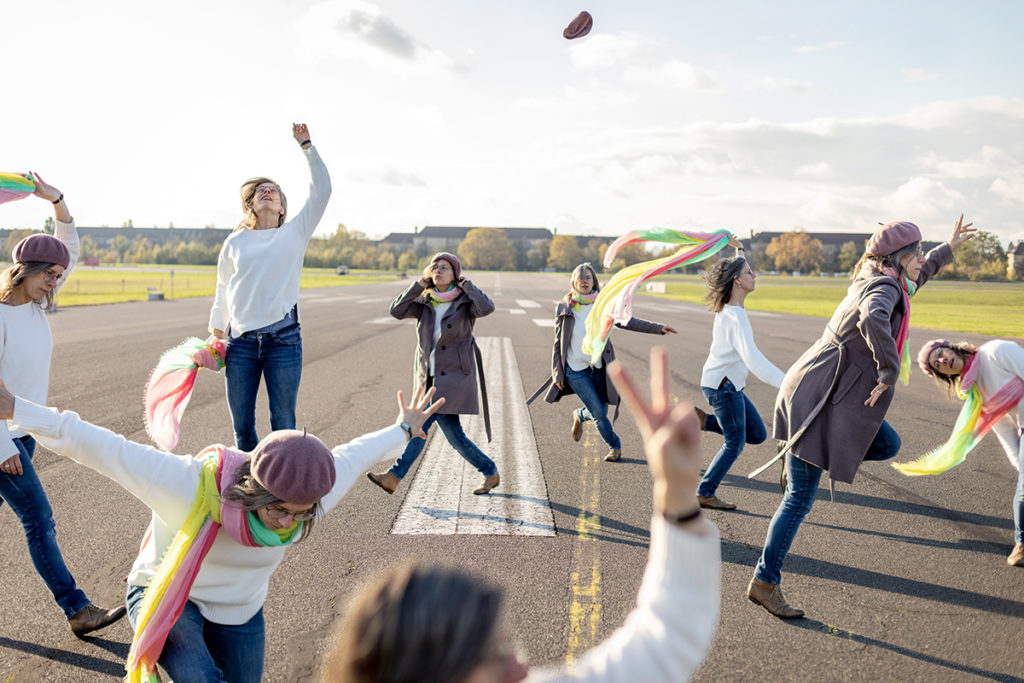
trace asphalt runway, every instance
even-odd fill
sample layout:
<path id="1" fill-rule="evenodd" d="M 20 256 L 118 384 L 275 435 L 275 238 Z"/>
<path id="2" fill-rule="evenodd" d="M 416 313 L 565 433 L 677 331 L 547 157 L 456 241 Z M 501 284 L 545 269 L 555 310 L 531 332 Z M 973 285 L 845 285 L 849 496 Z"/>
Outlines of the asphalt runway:
<path id="1" fill-rule="evenodd" d="M 744 593 L 780 495 L 777 467 L 752 481 L 744 475 L 774 454 L 774 442 L 746 448 L 718 493 L 739 505 L 739 511 L 708 513 L 722 532 L 722 612 L 714 644 L 696 679 L 712 681 L 790 680 L 1023 681 L 1024 571 L 1004 564 L 1013 542 L 1011 501 L 1017 475 L 991 435 L 962 465 L 938 477 L 904 477 L 885 463 L 867 463 L 852 486 L 838 485 L 833 503 L 825 482 L 784 566 L 783 588 L 791 602 L 807 610 L 807 619 L 781 622 L 747 600 Z M 548 518 L 553 535 L 391 533 L 428 452 L 392 497 L 362 479 L 306 541 L 291 550 L 272 581 L 265 611 L 267 638 L 265 681 L 313 681 L 352 594 L 386 566 L 414 558 L 469 567 L 505 586 L 509 624 L 533 664 L 563 663 L 612 633 L 632 607 L 646 559 L 651 506 L 650 479 L 635 426 L 625 413 L 615 426 L 624 443 L 621 462 L 601 462 L 605 449 L 591 424 L 579 445 L 569 438 L 570 411 L 579 404 L 573 398 L 551 406 L 539 401 L 505 425 L 510 433 L 531 429 Z M 389 320 L 387 307 L 408 281 L 303 291 L 304 373 L 298 402 L 298 423 L 332 446 L 394 422 L 396 389 L 411 389 L 415 324 Z M 189 335 L 204 336 L 210 299 L 67 308 L 50 318 L 55 342 L 49 403 L 141 442 L 147 442 L 142 422 L 142 387 L 160 354 Z M 0 681 L 118 681 L 131 636 L 127 619 L 83 642 L 74 636 L 32 567 L 20 525 L 6 505 L 0 509 Z M 34 459 L 54 510 L 61 548 L 78 583 L 97 604 L 112 605 L 123 598 L 127 574 L 150 516 L 146 506 L 100 475 L 40 448 Z M 527 397 L 549 374 L 554 303 L 566 290 L 564 275 L 469 273 L 494 300 L 498 311 L 476 323 L 477 338 L 507 338 Z M 664 343 L 669 349 L 674 393 L 682 400 L 704 403 L 698 383 L 710 340 L 712 315 L 696 305 L 640 297 L 634 314 L 673 325 L 681 334 L 661 338 L 618 330 L 612 335 L 619 358 L 644 382 L 650 347 Z M 909 387 L 899 386 L 888 418 L 903 439 L 902 461 L 922 453 L 946 439 L 960 407 L 916 370 Z M 185 417 L 178 453 L 194 453 L 210 443 L 233 441 L 221 377 L 203 375 Z M 822 332 L 824 319 L 750 313 L 759 348 L 784 369 Z M 769 424 L 775 390 L 751 377 L 746 392 Z M 912 328 L 914 352 L 924 340 L 943 334 Z M 702 447 L 709 461 L 722 439 L 709 433 Z M 257 407 L 261 436 L 268 430 L 263 392 Z M 491 495 L 515 496 L 512 476 Z M 984 337 L 953 334 L 980 343 Z"/>

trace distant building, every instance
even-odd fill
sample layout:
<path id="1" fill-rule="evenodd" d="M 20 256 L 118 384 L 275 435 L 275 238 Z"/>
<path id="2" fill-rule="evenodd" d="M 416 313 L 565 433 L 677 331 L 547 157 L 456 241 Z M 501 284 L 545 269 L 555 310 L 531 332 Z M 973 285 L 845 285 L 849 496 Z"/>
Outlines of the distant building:
<path id="1" fill-rule="evenodd" d="M 197 241 L 205 245 L 221 244 L 233 230 L 222 228 L 181 228 L 89 227 L 79 226 L 77 230 L 80 238 L 89 236 L 98 248 L 109 248 L 112 241 L 116 236 L 121 235 L 131 242 L 140 239 L 148 239 L 152 245 L 160 245 L 177 240 L 186 242 Z M 12 230 L 6 230 L 0 229 L 0 240 L 6 241 Z"/>
<path id="2" fill-rule="evenodd" d="M 377 242 L 378 248 L 386 248 L 399 255 L 411 248 L 420 258 L 442 251 L 456 253 L 460 244 L 474 227 L 427 226 L 413 233 L 403 233 L 393 232 Z M 517 250 L 528 251 L 544 240 L 552 240 L 552 232 L 546 228 L 500 227 Z"/>

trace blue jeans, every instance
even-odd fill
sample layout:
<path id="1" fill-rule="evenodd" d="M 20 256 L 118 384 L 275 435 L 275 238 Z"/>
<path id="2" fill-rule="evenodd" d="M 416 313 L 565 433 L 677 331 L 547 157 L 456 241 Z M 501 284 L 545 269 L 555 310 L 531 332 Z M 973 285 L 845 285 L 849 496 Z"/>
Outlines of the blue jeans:
<path id="1" fill-rule="evenodd" d="M 576 412 L 577 418 L 582 422 L 593 420 L 600 435 L 610 449 L 621 449 L 621 442 L 619 436 L 615 433 L 611 423 L 607 416 L 608 404 L 605 396 L 606 378 L 606 372 L 604 366 L 597 368 L 591 366 L 581 371 L 576 371 L 566 366 L 566 380 L 569 386 L 583 402 L 584 406 Z"/>
<path id="2" fill-rule="evenodd" d="M 22 523 L 29 549 L 31 559 L 37 571 L 66 617 L 70 618 L 90 604 L 88 598 L 77 586 L 75 580 L 65 564 L 56 540 L 55 524 L 50 504 L 32 463 L 36 441 L 31 437 L 27 436 L 14 439 L 14 443 L 18 449 L 23 475 L 9 475 L 0 471 L 0 501 L 6 502 Z"/>
<path id="3" fill-rule="evenodd" d="M 714 416 L 709 415 L 703 426 L 706 430 L 724 434 L 724 443 L 706 470 L 698 488 L 698 495 L 708 497 L 714 496 L 718 486 L 741 452 L 745 443 L 753 445 L 763 443 L 767 437 L 766 428 L 755 407 L 742 391 L 736 389 L 730 380 L 724 379 L 717 390 L 702 386 L 702 390 L 714 411 Z"/>
<path id="4" fill-rule="evenodd" d="M 1015 542 L 1018 544 L 1024 544 L 1024 449 L 1018 447 L 1018 464 L 1019 468 L 1017 485 L 1013 501 L 1013 511 L 1015 526 Z"/>
<path id="5" fill-rule="evenodd" d="M 785 458 L 788 482 L 784 496 L 769 525 L 764 548 L 753 575 L 758 579 L 770 584 L 780 584 L 782 564 L 801 523 L 810 510 L 814 502 L 822 470 L 797 458 L 787 451 Z M 887 422 L 883 421 L 863 460 L 886 460 L 895 456 L 900 449 L 901 441 L 897 433 Z"/>
<path id="6" fill-rule="evenodd" d="M 486 477 L 497 473 L 496 464 L 473 443 L 465 434 L 460 421 L 459 415 L 450 415 L 434 413 L 424 423 L 422 429 L 426 434 L 435 421 L 447 440 L 462 457 Z M 410 440 L 402 454 L 389 471 L 399 479 L 403 479 L 422 452 L 426 442 L 423 438 L 416 437 Z"/>
<path id="7" fill-rule="evenodd" d="M 271 430 L 293 429 L 296 423 L 295 411 L 302 368 L 302 343 L 299 323 L 295 323 L 278 331 L 261 333 L 249 332 L 228 340 L 226 347 L 225 379 L 227 399 L 232 418 L 236 449 L 246 452 L 253 450 L 259 441 L 256 430 L 255 406 L 261 375 L 265 380 L 269 404 Z"/>
<path id="8" fill-rule="evenodd" d="M 223 681 L 234 683 L 258 683 L 262 678 L 265 644 L 265 631 L 262 608 L 248 622 L 238 625 L 217 624 L 204 618 L 195 604 L 188 601 L 181 615 L 170 630 L 158 662 L 176 683 Z M 134 630 L 137 624 L 138 611 L 145 589 L 141 586 L 129 585 L 126 596 L 128 616 Z"/>

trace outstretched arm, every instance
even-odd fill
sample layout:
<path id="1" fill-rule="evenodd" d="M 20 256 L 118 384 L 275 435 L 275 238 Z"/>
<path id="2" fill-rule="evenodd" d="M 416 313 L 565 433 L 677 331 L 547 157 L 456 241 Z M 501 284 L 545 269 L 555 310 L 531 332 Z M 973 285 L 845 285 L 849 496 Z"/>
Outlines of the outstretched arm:
<path id="1" fill-rule="evenodd" d="M 311 178 L 308 199 L 302 208 L 289 223 L 294 224 L 307 241 L 311 238 L 326 209 L 332 190 L 329 174 L 316 149 L 312 144 L 308 128 L 305 123 L 294 123 L 293 128 L 293 136 L 303 150 L 309 165 Z"/>
<path id="2" fill-rule="evenodd" d="M 78 233 L 63 194 L 60 190 L 44 181 L 37 173 L 33 172 L 31 177 L 37 186 L 33 194 L 52 203 L 54 207 L 54 214 L 56 221 L 54 228 L 54 236 L 68 248 L 69 254 L 69 264 L 58 281 L 57 291 L 63 286 L 77 262 L 80 250 L 80 243 Z"/>

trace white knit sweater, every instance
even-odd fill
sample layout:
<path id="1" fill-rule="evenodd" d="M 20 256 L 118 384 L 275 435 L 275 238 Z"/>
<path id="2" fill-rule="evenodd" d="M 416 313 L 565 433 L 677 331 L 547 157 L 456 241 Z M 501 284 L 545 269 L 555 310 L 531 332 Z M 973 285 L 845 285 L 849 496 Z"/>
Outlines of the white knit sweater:
<path id="1" fill-rule="evenodd" d="M 996 393 L 1007 383 L 1015 377 L 1024 378 L 1024 349 L 1019 344 L 1006 340 L 994 340 L 984 344 L 978 348 L 976 362 L 980 363 L 977 382 L 983 397 L 986 398 Z M 1018 404 L 1016 412 L 1012 410 L 992 427 L 1010 462 L 1019 469 L 1024 465 L 1024 442 L 1018 427 L 1024 423 L 1024 399 Z"/>
<path id="2" fill-rule="evenodd" d="M 767 359 L 756 346 L 748 316 L 745 309 L 739 306 L 726 305 L 715 315 L 710 352 L 702 371 L 701 386 L 717 389 L 724 378 L 728 378 L 737 390 L 744 390 L 749 368 L 763 382 L 779 388 L 785 373 Z"/>

